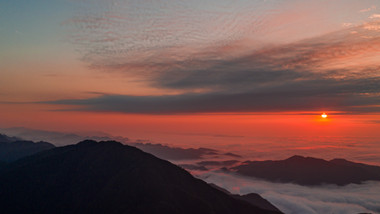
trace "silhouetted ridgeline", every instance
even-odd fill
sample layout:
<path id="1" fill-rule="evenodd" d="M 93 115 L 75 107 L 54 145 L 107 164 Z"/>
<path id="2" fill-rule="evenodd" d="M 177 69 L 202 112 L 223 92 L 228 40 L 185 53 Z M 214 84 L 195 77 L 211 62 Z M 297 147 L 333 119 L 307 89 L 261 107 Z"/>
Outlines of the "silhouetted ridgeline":
<path id="1" fill-rule="evenodd" d="M 280 210 L 258 194 L 254 193 L 250 193 L 245 195 L 239 195 L 230 193 L 229 191 L 212 183 L 210 183 L 210 185 L 217 189 L 221 190 L 221 191 L 226 193 L 237 199 L 246 201 L 253 205 L 257 206 L 263 209 L 276 211 L 280 212 Z"/>
<path id="2" fill-rule="evenodd" d="M 83 141 L 78 144 L 50 149 L 8 164 L 0 172 L 0 206 L 3 213 L 99 213 L 129 213 L 137 214 L 141 213 L 152 214 L 156 213 L 175 214 L 207 214 L 211 213 L 226 214 L 281 213 L 277 211 L 263 209 L 242 200 L 237 199 L 221 191 L 194 177 L 180 167 L 130 146 L 126 146 L 114 141 L 105 142 Z"/>
<path id="3" fill-rule="evenodd" d="M 343 159 L 334 159 L 330 161 L 315 158 L 298 156 L 294 156 L 285 160 L 273 161 L 247 161 L 245 164 L 231 168 L 239 174 L 263 179 L 274 182 L 289 182 L 304 185 L 316 185 L 327 184 L 346 185 L 352 183 L 358 184 L 365 181 L 372 180 L 380 180 L 380 167 L 351 162 Z"/>
<path id="4" fill-rule="evenodd" d="M 14 161 L 20 158 L 27 156 L 46 150 L 51 149 L 55 147 L 54 145 L 46 142 L 38 142 L 26 141 L 18 138 L 5 136 L 7 135 L 0 134 L 0 163 L 1 161 L 5 162 L 9 162 Z"/>

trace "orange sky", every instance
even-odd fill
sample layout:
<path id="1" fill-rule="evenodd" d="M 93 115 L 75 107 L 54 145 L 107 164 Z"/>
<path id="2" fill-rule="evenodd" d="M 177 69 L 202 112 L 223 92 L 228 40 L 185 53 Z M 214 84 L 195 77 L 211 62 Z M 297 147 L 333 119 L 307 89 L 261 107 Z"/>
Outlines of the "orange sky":
<path id="1" fill-rule="evenodd" d="M 22 127 L 70 132 L 103 131 L 111 134 L 187 147 L 196 146 L 218 147 L 239 144 L 258 146 L 262 152 L 272 149 L 271 142 L 278 149 L 283 141 L 287 148 L 304 148 L 337 146 L 343 140 L 363 143 L 360 139 L 370 138 L 369 142 L 378 142 L 380 126 L 380 75 L 378 63 L 380 59 L 380 6 L 378 1 L 368 0 L 359 1 L 353 0 L 321 1 L 239 1 L 233 2 L 208 0 L 201 4 L 196 0 L 179 3 L 175 1 L 163 6 L 158 2 L 140 3 L 121 1 L 95 1 L 94 5 L 83 2 L 63 1 L 58 5 L 38 0 L 32 3 L 8 2 L 3 4 L 0 19 L 0 127 Z M 324 111 L 329 114 L 328 119 L 322 120 L 319 115 Z M 306 141 L 304 146 L 292 145 L 293 141 Z M 378 148 L 373 144 L 369 143 L 368 148 Z M 362 150 L 355 144 L 359 155 Z"/>

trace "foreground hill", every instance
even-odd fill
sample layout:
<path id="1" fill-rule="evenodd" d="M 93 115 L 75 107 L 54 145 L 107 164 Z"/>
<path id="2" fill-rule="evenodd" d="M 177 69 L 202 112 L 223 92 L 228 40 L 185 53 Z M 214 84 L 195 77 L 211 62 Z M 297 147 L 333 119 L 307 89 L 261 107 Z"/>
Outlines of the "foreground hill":
<path id="1" fill-rule="evenodd" d="M 138 214 L 146 213 L 152 214 L 156 213 L 175 214 L 228 214 L 281 213 L 279 212 L 262 209 L 245 201 L 236 199 L 225 193 L 212 187 L 206 183 L 193 177 L 187 172 L 179 167 L 133 147 L 123 145 L 114 141 L 106 142 L 84 141 L 75 145 L 51 149 L 6 165 L 0 173 L 0 206 L 3 213 L 95 213 L 125 213 Z"/>
<path id="2" fill-rule="evenodd" d="M 51 149 L 55 147 L 54 145 L 46 142 L 38 142 L 26 141 L 18 138 L 5 136 L 7 135 L 0 134 L 0 162 L 11 162 L 23 157 L 27 156 L 46 150 Z"/>
<path id="3" fill-rule="evenodd" d="M 294 156 L 285 160 L 273 161 L 247 161 L 242 165 L 231 168 L 239 174 L 263 179 L 274 182 L 287 182 L 296 183 L 302 185 L 316 185 L 327 184 L 346 185 L 352 183 L 358 184 L 370 180 L 380 180 L 380 167 L 351 162 L 343 159 L 334 159 L 330 161 L 315 158 L 298 156 Z"/>

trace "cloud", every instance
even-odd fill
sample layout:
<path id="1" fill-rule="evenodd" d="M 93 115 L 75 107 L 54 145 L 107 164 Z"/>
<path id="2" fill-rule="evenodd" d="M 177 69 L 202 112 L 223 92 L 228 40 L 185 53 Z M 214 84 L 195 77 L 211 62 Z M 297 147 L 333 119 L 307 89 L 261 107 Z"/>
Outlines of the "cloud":
<path id="1" fill-rule="evenodd" d="M 356 113 L 379 112 L 380 92 L 379 58 L 380 44 L 380 22 L 374 21 L 324 35 L 288 44 L 269 45 L 245 52 L 240 44 L 228 42 L 221 46 L 215 45 L 205 49 L 198 49 L 189 52 L 175 48 L 150 55 L 149 59 L 138 62 L 129 62 L 123 54 L 109 55 L 95 51 L 95 56 L 105 60 L 91 60 L 99 67 L 121 72 L 131 75 L 139 76 L 153 87 L 160 89 L 178 90 L 184 92 L 176 95 L 148 96 L 114 95 L 106 94 L 86 99 L 77 99 L 49 101 L 42 103 L 79 106 L 72 110 L 89 111 L 158 114 L 231 112 L 295 111 L 319 111 L 323 109 Z M 242 49 L 241 54 L 228 55 L 227 46 Z M 184 57 L 178 57 L 177 55 L 183 53 Z"/>
<path id="2" fill-rule="evenodd" d="M 219 151 L 213 149 L 205 148 L 189 148 L 171 147 L 164 145 L 160 144 L 146 143 L 132 143 L 131 145 L 141 149 L 142 150 L 149 153 L 153 154 L 158 157 L 163 159 L 172 160 L 186 160 L 201 159 L 205 157 L 206 156 L 214 156 L 219 154 Z"/>
<path id="3" fill-rule="evenodd" d="M 349 27 L 353 26 L 353 23 L 343 23 L 342 26 L 345 27 Z"/>
<path id="4" fill-rule="evenodd" d="M 365 30 L 376 32 L 380 32 L 380 26 L 379 22 L 371 22 L 364 24 L 363 27 Z M 372 39 L 375 37 L 372 35 L 362 35 L 361 37 L 365 39 Z"/>
<path id="5" fill-rule="evenodd" d="M 75 27 L 70 37 L 71 42 L 78 46 L 85 61 L 89 62 L 95 66 L 105 66 L 116 67 L 127 64 L 131 68 L 138 68 L 137 62 L 159 62 L 164 58 L 173 59 L 182 59 L 205 45 L 220 42 L 228 42 L 240 37 L 240 33 L 254 31 L 262 25 L 260 15 L 264 15 L 259 11 L 269 3 L 240 1 L 239 4 L 228 2 L 218 2 L 206 0 L 200 9 L 199 2 L 195 1 L 180 2 L 171 0 L 165 2 L 145 1 L 125 1 L 115 0 L 113 5 L 106 1 L 96 0 L 90 5 L 84 3 L 78 15 L 62 24 Z M 149 69 L 149 63 L 142 66 Z"/>
<path id="6" fill-rule="evenodd" d="M 380 182 L 367 182 L 360 185 L 352 184 L 342 187 L 332 185 L 320 187 L 308 187 L 291 184 L 280 184 L 242 177 L 231 174 L 212 172 L 198 173 L 197 176 L 209 183 L 213 183 L 235 194 L 246 194 L 254 192 L 259 194 L 263 197 L 268 200 L 286 214 L 293 214 L 302 213 L 307 214 L 330 213 L 340 214 L 353 213 L 380 213 L 380 197 L 378 193 L 380 190 Z"/>
<path id="7" fill-rule="evenodd" d="M 207 52 L 202 49 L 188 54 L 183 58 L 178 59 L 176 55 L 184 52 L 180 50 L 165 51 L 139 62 L 130 63 L 124 59 L 119 60 L 106 57 L 105 63 L 95 65 L 104 68 L 114 70 L 142 77 L 153 86 L 158 88 L 179 89 L 198 89 L 218 91 L 245 90 L 250 90 L 274 84 L 306 80 L 337 78 L 357 78 L 359 73 L 365 73 L 365 76 L 376 76 L 377 64 L 368 60 L 368 55 L 376 55 L 380 48 L 380 34 L 375 30 L 379 27 L 379 22 L 370 22 L 361 26 L 357 26 L 333 33 L 311 39 L 295 42 L 290 44 L 270 46 L 254 50 L 239 56 L 228 56 L 229 49 L 225 51 L 224 47 L 212 46 L 206 46 Z M 245 49 L 234 43 L 225 46 L 234 46 L 238 49 Z M 354 35 L 350 33 L 354 31 L 358 33 Z"/>
<path id="8" fill-rule="evenodd" d="M 206 168 L 207 167 L 191 164 L 180 164 L 179 166 L 185 169 L 190 170 L 205 171 L 209 170 Z"/>
<path id="9" fill-rule="evenodd" d="M 287 41 L 286 35 L 275 37 L 281 42 L 273 43 L 265 38 L 277 32 L 278 28 L 287 28 L 286 22 L 300 20 L 305 10 L 294 15 L 294 9 L 310 8 L 309 3 L 300 5 L 287 4 L 276 1 L 265 2 L 249 1 L 234 3 L 207 1 L 206 8 L 198 8 L 196 4 L 172 1 L 168 4 L 163 5 L 159 2 L 153 2 L 115 1 L 113 5 L 95 1 L 99 3 L 99 8 L 82 13 L 63 24 L 74 26 L 75 32 L 70 38 L 77 46 L 85 61 L 93 67 L 102 70 L 121 73 L 138 78 L 150 87 L 160 90 L 173 91 L 177 95 L 143 96 L 100 94 L 92 98 L 49 101 L 44 103 L 77 106 L 72 110 L 153 114 L 285 111 L 319 111 L 323 109 L 358 113 L 379 112 L 380 74 L 379 76 L 380 22 L 375 18 L 369 22 L 357 25 L 346 23 L 346 28 L 333 32 L 300 40 Z M 373 6 L 359 12 L 366 12 L 377 8 Z M 272 12 L 279 8 L 285 12 Z M 292 35 L 296 38 L 306 38 L 296 35 Z M 370 17 L 376 18 L 378 14 L 374 14 Z"/>
<path id="10" fill-rule="evenodd" d="M 20 127 L 14 128 L 4 128 L 0 129 L 0 132 L 4 133 L 8 135 L 15 136 L 25 139 L 35 141 L 44 141 L 49 142 L 57 146 L 71 145 L 81 141 L 89 139 L 99 141 L 108 141 L 113 140 L 136 147 L 144 151 L 163 159 L 175 161 L 190 160 L 196 160 L 208 157 L 225 157 L 233 155 L 238 156 L 238 155 L 231 153 L 224 153 L 215 149 L 205 148 L 184 148 L 165 145 L 143 140 L 132 140 L 128 138 L 120 136 L 115 136 L 102 132 L 80 133 L 70 133 L 51 131 L 31 129 Z"/>
<path id="11" fill-rule="evenodd" d="M 376 10 L 376 6 L 374 5 L 368 8 L 363 9 L 358 12 L 362 13 L 367 12 L 374 10 Z"/>
<path id="12" fill-rule="evenodd" d="M 197 164 L 199 165 L 193 164 L 188 164 L 189 162 L 184 163 L 183 161 L 190 160 L 206 159 L 213 158 L 225 158 L 234 155 L 240 157 L 242 156 L 231 153 L 224 153 L 218 150 L 209 148 L 184 148 L 173 146 L 171 146 L 143 141 L 142 143 L 137 141 L 129 144 L 138 148 L 144 151 L 152 154 L 160 158 L 168 160 L 175 161 L 182 164 L 186 169 L 194 168 L 198 167 L 200 169 L 207 165 Z M 230 161 L 225 162 L 226 165 L 230 164 Z"/>
<path id="13" fill-rule="evenodd" d="M 0 128 L 0 132 L 7 134 L 7 135 L 16 136 L 26 140 L 36 141 L 45 141 L 53 144 L 57 146 L 62 146 L 74 144 L 84 140 L 90 139 L 98 141 L 104 141 L 115 140 L 123 143 L 127 143 L 131 142 L 129 138 L 118 136 L 112 136 L 106 133 L 102 132 L 80 133 L 71 133 L 52 131 L 32 129 L 21 127 L 15 127 L 13 128 Z"/>
<path id="14" fill-rule="evenodd" d="M 238 135 L 233 135 L 223 134 L 207 133 L 173 133 L 173 134 L 189 136 L 204 136 L 208 137 L 223 138 L 243 138 L 246 136 Z"/>
<path id="15" fill-rule="evenodd" d="M 75 105 L 79 107 L 71 110 L 82 111 L 113 112 L 155 114 L 227 112 L 255 112 L 278 111 L 320 111 L 324 109 L 339 111 L 354 112 L 358 113 L 363 112 L 375 112 L 379 111 L 378 104 L 380 100 L 378 96 L 370 94 L 379 92 L 380 78 L 368 79 L 350 80 L 345 81 L 325 80 L 303 81 L 278 86 L 274 86 L 262 91 L 230 94 L 216 93 L 190 94 L 159 96 L 139 96 L 117 95 L 106 95 L 88 99 L 48 101 L 43 103 L 65 105 Z"/>
<path id="16" fill-rule="evenodd" d="M 203 161 L 197 162 L 197 165 L 204 166 L 219 166 L 217 167 L 224 166 L 229 166 L 234 165 L 240 162 L 241 161 L 235 160 L 227 160 L 225 161 Z"/>
<path id="17" fill-rule="evenodd" d="M 241 158 L 242 156 L 239 155 L 234 153 L 228 152 L 229 153 L 225 153 L 224 155 L 237 158 Z"/>
<path id="18" fill-rule="evenodd" d="M 368 18 L 372 19 L 376 19 L 380 18 L 380 14 L 373 14 Z"/>

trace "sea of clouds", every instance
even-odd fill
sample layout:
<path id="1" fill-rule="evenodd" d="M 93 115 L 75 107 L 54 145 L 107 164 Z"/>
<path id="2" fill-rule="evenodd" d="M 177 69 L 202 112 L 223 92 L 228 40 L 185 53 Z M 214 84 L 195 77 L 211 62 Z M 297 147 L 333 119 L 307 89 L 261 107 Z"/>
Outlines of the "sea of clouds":
<path id="1" fill-rule="evenodd" d="M 313 187 L 303 186 L 295 184 L 290 184 L 274 183 L 256 179 L 244 177 L 229 173 L 215 172 L 207 172 L 195 175 L 209 183 L 213 183 L 235 194 L 240 194 L 257 193 L 269 201 L 286 214 L 318 214 L 322 213 L 327 214 L 341 214 L 374 213 L 380 213 L 380 182 L 371 181 L 360 184 L 351 184 L 344 186 L 328 185 Z"/>

